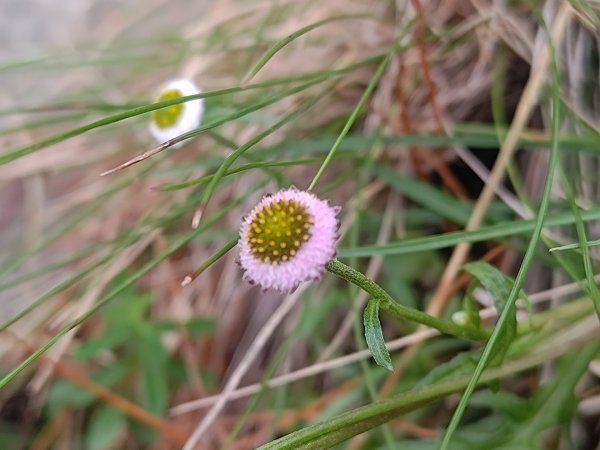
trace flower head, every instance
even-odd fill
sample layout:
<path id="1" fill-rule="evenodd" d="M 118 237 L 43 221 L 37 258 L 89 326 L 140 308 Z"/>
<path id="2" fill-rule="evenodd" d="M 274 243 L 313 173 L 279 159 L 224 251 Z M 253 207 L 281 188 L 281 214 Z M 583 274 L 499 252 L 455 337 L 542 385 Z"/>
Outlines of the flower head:
<path id="1" fill-rule="evenodd" d="M 150 132 L 159 143 L 167 141 L 177 136 L 192 130 L 200 126 L 204 110 L 204 99 L 199 99 L 177 104 L 152 111 L 151 115 Z M 169 82 L 164 86 L 155 100 L 157 102 L 175 99 L 185 96 L 198 94 L 202 91 L 194 85 L 190 80 L 182 79 Z M 174 145 L 174 147 L 180 146 L 181 142 Z"/>
<path id="2" fill-rule="evenodd" d="M 293 291 L 302 282 L 309 280 L 318 280 L 323 272 L 326 264 L 335 256 L 338 226 L 337 215 L 339 208 L 330 206 L 327 201 L 321 200 L 310 193 L 292 188 L 270 195 L 265 196 L 244 220 L 240 232 L 240 263 L 245 272 L 243 277 L 253 284 L 259 284 L 265 289 L 271 288 L 283 292 Z"/>

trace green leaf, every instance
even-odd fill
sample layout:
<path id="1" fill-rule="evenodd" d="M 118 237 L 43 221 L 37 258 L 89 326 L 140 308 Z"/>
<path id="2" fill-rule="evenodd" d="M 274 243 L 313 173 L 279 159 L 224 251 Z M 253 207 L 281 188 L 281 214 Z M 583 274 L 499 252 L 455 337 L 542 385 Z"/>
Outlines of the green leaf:
<path id="1" fill-rule="evenodd" d="M 131 330 L 132 327 L 139 323 L 146 323 L 146 319 L 152 300 L 151 294 L 139 292 L 134 286 L 130 286 L 122 292 L 122 301 L 110 304 L 105 308 L 102 313 L 106 320 L 111 325 L 111 329 L 118 327 L 122 327 Z M 131 274 L 124 272 L 114 279 L 114 285 L 118 285 Z"/>
<path id="2" fill-rule="evenodd" d="M 411 176 L 399 174 L 398 171 L 389 166 L 381 164 L 377 164 L 374 169 L 375 174 L 389 185 L 403 194 L 409 199 L 425 208 L 435 212 L 443 217 L 460 224 L 466 224 L 471 213 L 472 205 L 458 200 L 451 195 L 435 187 L 430 183 L 425 183 Z"/>
<path id="3" fill-rule="evenodd" d="M 466 294 L 463 300 L 463 308 L 466 314 L 467 320 L 467 324 L 477 329 L 481 329 L 481 324 L 480 320 L 479 309 L 472 295 L 472 293 L 475 285 L 471 284 L 468 289 Z"/>
<path id="4" fill-rule="evenodd" d="M 62 408 L 66 406 L 74 407 L 78 409 L 83 409 L 91 404 L 96 399 L 90 392 L 75 384 L 63 379 L 59 379 L 53 383 L 49 391 L 47 403 L 47 407 L 50 413 L 54 414 Z M 104 387 L 109 388 L 122 379 L 126 371 L 124 366 L 120 364 L 113 364 L 109 366 L 97 369 L 91 377 L 94 382 Z"/>
<path id="5" fill-rule="evenodd" d="M 168 402 L 168 392 L 167 369 L 168 354 L 162 344 L 160 331 L 149 325 L 140 328 L 140 331 L 137 337 L 138 341 L 137 351 L 139 356 L 142 381 L 141 384 L 141 393 L 144 406 L 153 414 L 161 416 L 165 414 Z"/>
<path id="6" fill-rule="evenodd" d="M 296 431 L 261 446 L 259 450 L 289 450 L 301 448 L 308 449 L 330 448 L 352 437 L 381 425 L 404 413 L 412 411 L 430 402 L 456 392 L 462 391 L 468 384 L 470 380 L 470 376 L 462 376 L 455 379 L 446 380 L 425 386 L 413 388 L 388 398 L 344 413 Z M 502 367 L 487 369 L 477 381 L 477 384 L 488 383 L 493 380 L 503 378 L 511 374 L 527 370 L 570 351 L 569 346 L 562 348 L 551 348 L 552 356 L 548 354 L 543 355 L 534 349 L 528 354 L 518 359 L 507 361 Z M 597 352 L 599 347 L 598 341 L 594 341 L 580 347 L 585 358 Z"/>
<path id="7" fill-rule="evenodd" d="M 126 342 L 132 334 L 131 330 L 124 327 L 110 327 L 102 335 L 95 339 L 81 342 L 75 351 L 74 356 L 79 359 L 83 360 L 93 358 L 101 351 L 110 350 Z"/>
<path id="8" fill-rule="evenodd" d="M 499 315 L 503 312 L 512 289 L 514 282 L 508 277 L 493 266 L 484 262 L 476 262 L 465 265 L 465 269 L 469 272 L 488 290 L 492 297 Z M 506 324 L 499 334 L 489 361 L 489 365 L 497 365 L 501 364 L 516 334 L 517 325 L 516 314 L 516 309 L 514 303 L 509 306 L 511 309 L 506 320 Z"/>
<path id="9" fill-rule="evenodd" d="M 127 426 L 126 419 L 122 412 L 117 409 L 110 406 L 101 406 L 92 413 L 89 424 L 83 438 L 85 450 L 103 450 L 116 448 L 120 437 L 122 436 Z"/>
<path id="10" fill-rule="evenodd" d="M 473 275 L 479 282 L 484 287 L 489 291 L 499 312 L 503 310 L 506 304 L 507 297 L 512 288 L 513 282 L 512 280 L 493 266 L 488 263 L 479 261 L 479 262 L 470 263 L 465 265 L 464 269 Z"/>
<path id="11" fill-rule="evenodd" d="M 598 341 L 591 345 L 580 349 L 580 351 L 570 353 L 559 363 L 557 372 L 551 381 L 542 389 L 537 392 L 534 399 L 530 403 L 529 411 L 531 417 L 519 421 L 515 434 L 506 445 L 497 448 L 500 450 L 510 450 L 518 448 L 517 444 L 528 442 L 529 446 L 523 448 L 542 448 L 541 438 L 546 430 L 556 427 L 562 424 L 567 425 L 572 418 L 577 408 L 577 403 L 574 393 L 575 387 L 588 370 L 589 362 L 595 357 L 600 346 Z"/>
<path id="12" fill-rule="evenodd" d="M 0 448 L 11 449 L 18 449 L 25 448 L 25 436 L 21 433 L 15 427 L 4 425 L 0 431 Z"/>
<path id="13" fill-rule="evenodd" d="M 196 317 L 189 320 L 185 325 L 189 332 L 200 335 L 207 334 L 215 330 L 216 326 L 216 321 L 214 318 L 206 317 Z"/>
<path id="14" fill-rule="evenodd" d="M 466 409 L 469 399 L 473 393 L 486 366 L 490 363 L 499 339 L 511 319 L 512 311 L 534 258 L 548 211 L 553 183 L 554 172 L 559 158 L 559 143 L 558 138 L 560 127 L 560 100 L 558 67 L 554 58 L 554 47 L 550 44 L 553 59 L 552 70 L 553 77 L 552 88 L 552 142 L 542 197 L 535 221 L 535 226 L 513 286 L 506 301 L 507 307 L 502 311 L 492 334 L 483 352 L 482 356 L 452 417 L 441 444 L 440 450 L 449 450 L 453 433 L 455 432 Z"/>
<path id="15" fill-rule="evenodd" d="M 379 306 L 380 300 L 377 298 L 372 298 L 368 303 L 364 311 L 364 320 L 365 336 L 368 347 L 376 363 L 390 371 L 393 371 L 393 368 L 390 355 L 386 347 L 379 318 Z"/>
<path id="16" fill-rule="evenodd" d="M 466 376 L 472 372 L 476 365 L 481 352 L 479 351 L 472 351 L 459 353 L 448 361 L 434 368 L 414 386 L 418 388 L 428 386 L 439 382 Z"/>

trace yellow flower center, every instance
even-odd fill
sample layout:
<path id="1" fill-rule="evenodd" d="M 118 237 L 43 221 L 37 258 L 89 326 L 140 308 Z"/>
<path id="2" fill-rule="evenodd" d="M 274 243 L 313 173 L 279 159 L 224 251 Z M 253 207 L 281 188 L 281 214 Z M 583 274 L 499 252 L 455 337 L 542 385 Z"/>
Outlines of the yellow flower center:
<path id="1" fill-rule="evenodd" d="M 299 249 L 310 237 L 310 231 L 313 221 L 307 207 L 294 200 L 282 199 L 263 206 L 254 211 L 250 219 L 251 223 L 246 236 L 250 249 L 251 254 L 263 262 L 275 265 L 289 260 L 294 257 Z"/>
<path id="2" fill-rule="evenodd" d="M 176 124 L 182 113 L 185 105 L 181 103 L 159 109 L 152 112 L 152 119 L 159 128 L 168 128 Z M 183 96 L 182 92 L 177 89 L 170 89 L 163 92 L 155 101 L 158 102 L 179 98 Z"/>

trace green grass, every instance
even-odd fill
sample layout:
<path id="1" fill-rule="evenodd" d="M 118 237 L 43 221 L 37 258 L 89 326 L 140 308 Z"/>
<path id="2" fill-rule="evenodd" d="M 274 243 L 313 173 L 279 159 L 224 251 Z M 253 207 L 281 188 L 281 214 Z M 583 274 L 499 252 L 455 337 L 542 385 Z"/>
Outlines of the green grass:
<path id="1" fill-rule="evenodd" d="M 298 303 L 263 344 L 242 383 L 261 382 L 257 393 L 224 410 L 205 434 L 219 448 L 335 448 L 478 449 L 541 448 L 540 434 L 549 448 L 581 448 L 583 438 L 570 432 L 580 418 L 574 390 L 598 354 L 597 224 L 600 219 L 595 172 L 600 145 L 595 104 L 599 48 L 591 36 L 597 29 L 597 15 L 587 1 L 572 2 L 587 30 L 573 19 L 582 47 L 565 38 L 554 51 L 552 71 L 536 99 L 535 118 L 521 134 L 503 186 L 532 218 L 523 218 L 496 196 L 479 228 L 465 231 L 483 183 L 452 150 L 467 149 L 490 168 L 507 133 L 529 69 L 512 34 L 490 33 L 491 18 L 460 10 L 444 18 L 424 1 L 425 41 L 418 42 L 420 18 L 403 17 L 393 3 L 344 1 L 337 5 L 314 2 L 233 3 L 231 11 L 182 3 L 116 11 L 107 26 L 101 9 L 97 13 L 96 42 L 73 36 L 73 45 L 15 55 L 0 62 L 8 103 L 0 107 L 0 182 L 3 188 L 0 246 L 0 448 L 25 448 L 62 442 L 83 449 L 144 448 L 152 444 L 181 448 L 204 416 L 190 413 L 180 418 L 171 407 L 220 393 L 283 296 L 245 283 L 236 262 L 240 221 L 264 194 L 294 185 L 342 207 L 340 245 L 328 273 L 302 290 Z M 152 110 L 203 98 L 207 109 L 202 125 L 167 142 L 160 154 L 108 177 L 99 174 L 161 144 L 152 142 L 146 127 Z M 427 313 L 452 249 L 463 242 L 474 245 L 439 317 Z M 205 90 L 201 94 L 152 104 L 156 85 L 187 73 Z M 519 2 L 505 7 L 535 33 L 545 34 L 544 3 Z M 541 294 L 554 301 L 520 305 L 517 299 L 566 282 L 576 283 L 572 294 Z M 424 324 L 442 333 L 391 351 L 385 341 L 418 336 Z M 327 360 L 366 350 L 372 353 L 323 372 L 316 369 Z M 8 414 L 24 393 L 35 396 L 31 415 Z M 501 313 L 497 319 L 479 319 L 480 301 L 490 297 Z M 154 237 L 131 263 L 123 266 L 122 258 L 147 236 Z M 425 50 L 436 90 L 430 93 L 419 54 Z M 445 132 L 437 132 L 432 96 L 444 120 Z M 266 383 L 290 372 L 292 380 L 274 389 Z M 59 364 L 46 380 L 39 379 L 51 358 Z M 478 50 L 492 47 L 499 56 L 490 62 Z M 118 274 L 104 286 L 98 281 L 113 271 Z"/>

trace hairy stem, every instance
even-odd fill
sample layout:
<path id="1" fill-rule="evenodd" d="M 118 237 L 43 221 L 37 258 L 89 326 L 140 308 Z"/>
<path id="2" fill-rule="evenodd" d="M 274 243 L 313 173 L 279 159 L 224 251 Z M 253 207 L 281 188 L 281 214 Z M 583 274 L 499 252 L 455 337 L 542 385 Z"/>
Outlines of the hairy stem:
<path id="1" fill-rule="evenodd" d="M 450 321 L 438 318 L 416 309 L 407 307 L 395 301 L 383 288 L 360 272 L 335 259 L 325 265 L 328 271 L 338 276 L 355 285 L 369 294 L 374 297 L 380 299 L 380 308 L 396 318 L 415 322 L 436 329 L 442 333 L 462 337 L 473 340 L 486 341 L 489 336 L 489 332 L 471 327 L 460 326 Z"/>

